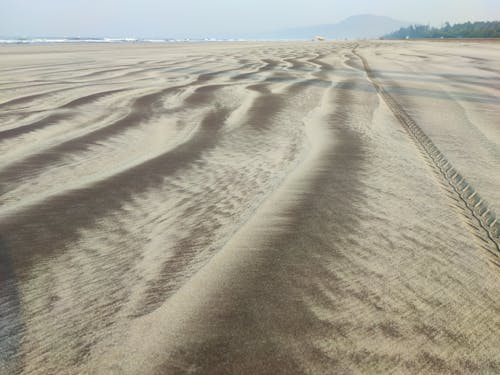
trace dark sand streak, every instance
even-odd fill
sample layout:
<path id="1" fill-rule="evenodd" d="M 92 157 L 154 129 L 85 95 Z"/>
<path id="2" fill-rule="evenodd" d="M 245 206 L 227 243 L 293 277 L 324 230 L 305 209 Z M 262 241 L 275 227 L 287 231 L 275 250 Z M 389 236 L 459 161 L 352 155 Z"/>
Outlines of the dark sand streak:
<path id="1" fill-rule="evenodd" d="M 24 134 L 45 128 L 45 127 L 53 125 L 63 120 L 67 120 L 73 117 L 74 113 L 65 113 L 57 113 L 49 115 L 46 117 L 29 124 L 24 125 L 8 129 L 0 132 L 0 141 L 17 137 Z M 86 105 L 113 94 L 125 91 L 127 89 L 116 89 L 96 93 L 81 97 L 73 100 L 57 108 L 62 110 L 73 109 L 79 106 Z"/>
<path id="2" fill-rule="evenodd" d="M 27 208 L 13 216 L 0 219 L 0 226 L 6 242 L 13 250 L 12 259 L 18 277 L 26 276 L 30 266 L 40 257 L 48 257 L 57 249 L 64 249 L 64 244 L 76 238 L 78 230 L 93 224 L 95 220 L 110 211 L 119 209 L 125 201 L 129 200 L 136 194 L 161 183 L 165 178 L 198 159 L 201 153 L 215 146 L 217 141 L 216 131 L 224 121 L 228 114 L 224 107 L 209 112 L 202 121 L 199 128 L 188 141 L 165 153 L 127 170 L 114 175 L 91 186 L 67 192 L 50 198 L 40 203 Z"/>
<path id="3" fill-rule="evenodd" d="M 272 132 L 273 122 L 273 117 L 281 111 L 285 110 L 287 101 L 291 99 L 294 95 L 297 95 L 308 86 L 308 81 L 291 85 L 284 94 L 272 94 L 264 87 L 268 84 L 249 86 L 248 89 L 253 89 L 263 94 L 255 99 L 246 114 L 247 118 L 246 124 L 260 132 L 265 131 Z M 133 316 L 136 317 L 144 315 L 151 312 L 160 306 L 165 300 L 167 296 L 171 295 L 175 288 L 180 288 L 174 281 L 169 282 L 169 278 L 179 269 L 183 269 L 190 263 L 191 259 L 188 249 L 192 247 L 188 241 L 184 241 L 171 256 L 169 260 L 163 266 L 159 277 L 149 284 L 149 289 L 146 291 L 142 309 Z M 207 102 L 206 93 L 208 89 L 212 90 L 220 87 L 216 85 L 206 86 L 199 89 L 189 98 L 188 102 L 193 105 Z M 245 131 L 250 130 L 246 127 Z"/>
<path id="4" fill-rule="evenodd" d="M 58 108 L 62 109 L 72 109 L 79 106 L 89 104 L 108 96 L 114 94 L 122 92 L 127 91 L 127 89 L 116 89 L 112 90 L 108 90 L 91 94 L 81 97 L 74 99 Z"/>
<path id="5" fill-rule="evenodd" d="M 192 365 L 205 374 L 257 373 L 274 374 L 303 373 L 296 361 L 297 351 L 306 356 L 318 355 L 307 338 L 324 335 L 329 326 L 315 318 L 303 302 L 301 295 L 304 289 L 311 288 L 316 276 L 323 270 L 322 262 L 342 255 L 334 249 L 324 248 L 317 234 L 332 228 L 331 216 L 341 217 L 342 227 L 335 229 L 341 231 L 357 225 L 352 204 L 363 199 L 356 186 L 360 186 L 358 172 L 364 163 L 363 140 L 348 124 L 353 111 L 351 106 L 353 82 L 345 81 L 336 87 L 343 92 L 335 103 L 336 112 L 331 114 L 325 132 L 336 141 L 323 150 L 315 157 L 311 168 L 293 182 L 285 191 L 289 190 L 295 199 L 287 201 L 285 210 L 274 213 L 276 218 L 266 218 L 269 222 L 278 224 L 257 229 L 255 235 L 257 248 L 247 249 L 253 253 L 249 262 L 236 266 L 237 274 L 226 275 L 232 282 L 217 292 L 215 299 L 204 303 L 205 312 L 201 321 L 193 321 L 192 325 L 201 329 L 201 336 L 187 337 L 187 344 L 170 352 L 165 362 L 155 373 L 183 374 L 187 369 L 186 364 Z M 294 345 L 301 341 L 300 349 Z M 209 327 L 209 332 L 200 327 Z"/>
<path id="6" fill-rule="evenodd" d="M 68 113 L 55 113 L 29 124 L 24 125 L 1 131 L 0 132 L 0 141 L 4 141 L 8 139 L 14 138 L 27 133 L 42 129 L 49 126 L 53 125 L 61 121 L 66 120 L 72 117 L 72 115 Z"/>
<path id="7" fill-rule="evenodd" d="M 30 178 L 43 172 L 43 168 L 47 168 L 55 163 L 62 160 L 68 155 L 88 150 L 90 146 L 98 142 L 102 142 L 130 128 L 146 122 L 155 116 L 171 114 L 185 109 L 187 103 L 194 106 L 205 106 L 211 98 L 211 91 L 224 87 L 224 85 L 216 85 L 198 88 L 195 92 L 186 98 L 184 104 L 177 108 L 158 111 L 160 101 L 164 96 L 178 93 L 201 82 L 205 82 L 216 76 L 220 72 L 215 72 L 200 77 L 188 84 L 166 88 L 150 94 L 145 94 L 134 100 L 132 104 L 130 113 L 120 119 L 91 132 L 71 139 L 41 152 L 18 161 L 0 170 L 0 193 L 16 186 L 12 183 L 22 181 L 25 176 Z M 32 129 L 54 124 L 53 118 L 45 122 L 32 124 Z M 90 99 L 85 97 L 84 102 Z M 16 134 L 13 128 L 12 133 Z"/>

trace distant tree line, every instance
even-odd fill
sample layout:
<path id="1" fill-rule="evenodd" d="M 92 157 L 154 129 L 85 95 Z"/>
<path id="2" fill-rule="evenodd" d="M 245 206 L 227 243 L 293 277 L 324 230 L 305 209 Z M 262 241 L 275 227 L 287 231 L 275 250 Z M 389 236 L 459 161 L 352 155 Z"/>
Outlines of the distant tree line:
<path id="1" fill-rule="evenodd" d="M 384 36 L 382 39 L 395 39 L 418 38 L 500 38 L 500 21 L 494 21 L 490 22 L 470 22 L 452 25 L 446 21 L 445 25 L 439 28 L 432 27 L 428 25 L 412 25 L 408 27 L 402 28 L 394 32 Z"/>

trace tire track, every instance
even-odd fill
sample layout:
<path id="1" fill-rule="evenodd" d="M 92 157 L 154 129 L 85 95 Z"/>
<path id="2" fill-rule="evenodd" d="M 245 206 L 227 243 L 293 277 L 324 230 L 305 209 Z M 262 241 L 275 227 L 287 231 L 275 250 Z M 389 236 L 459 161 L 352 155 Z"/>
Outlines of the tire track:
<path id="1" fill-rule="evenodd" d="M 395 116 L 403 126 L 433 168 L 443 180 L 445 189 L 452 192 L 463 205 L 464 215 L 472 218 L 473 227 L 480 232 L 484 232 L 490 243 L 496 251 L 491 253 L 500 257 L 500 222 L 488 203 L 481 197 L 479 193 L 452 164 L 448 161 L 446 157 L 436 146 L 411 117 L 384 88 L 377 80 L 367 61 L 362 55 L 357 52 L 356 48 L 353 49 L 353 53 L 361 60 L 369 81 L 373 84 L 377 91 L 391 110 Z"/>

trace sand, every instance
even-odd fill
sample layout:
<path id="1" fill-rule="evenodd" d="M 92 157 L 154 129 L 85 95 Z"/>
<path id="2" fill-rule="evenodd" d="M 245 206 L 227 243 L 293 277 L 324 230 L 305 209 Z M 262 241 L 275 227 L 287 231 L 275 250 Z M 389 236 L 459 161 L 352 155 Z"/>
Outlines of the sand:
<path id="1" fill-rule="evenodd" d="M 421 374 L 500 374 L 500 262 L 498 213 L 500 209 L 500 44 L 477 41 L 431 42 L 359 42 L 130 44 L 0 47 L 0 374 Z"/>

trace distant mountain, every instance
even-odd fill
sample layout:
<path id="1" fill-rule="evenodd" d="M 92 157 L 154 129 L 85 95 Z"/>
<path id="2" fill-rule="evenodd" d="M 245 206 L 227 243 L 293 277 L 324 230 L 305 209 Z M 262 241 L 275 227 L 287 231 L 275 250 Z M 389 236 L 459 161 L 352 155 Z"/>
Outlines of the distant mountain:
<path id="1" fill-rule="evenodd" d="M 400 21 L 385 16 L 367 15 L 360 15 L 352 16 L 336 24 L 328 24 L 282 30 L 260 34 L 259 38 L 274 39 L 311 39 L 318 35 L 331 39 L 375 39 L 406 26 L 408 26 L 412 23 Z"/>

